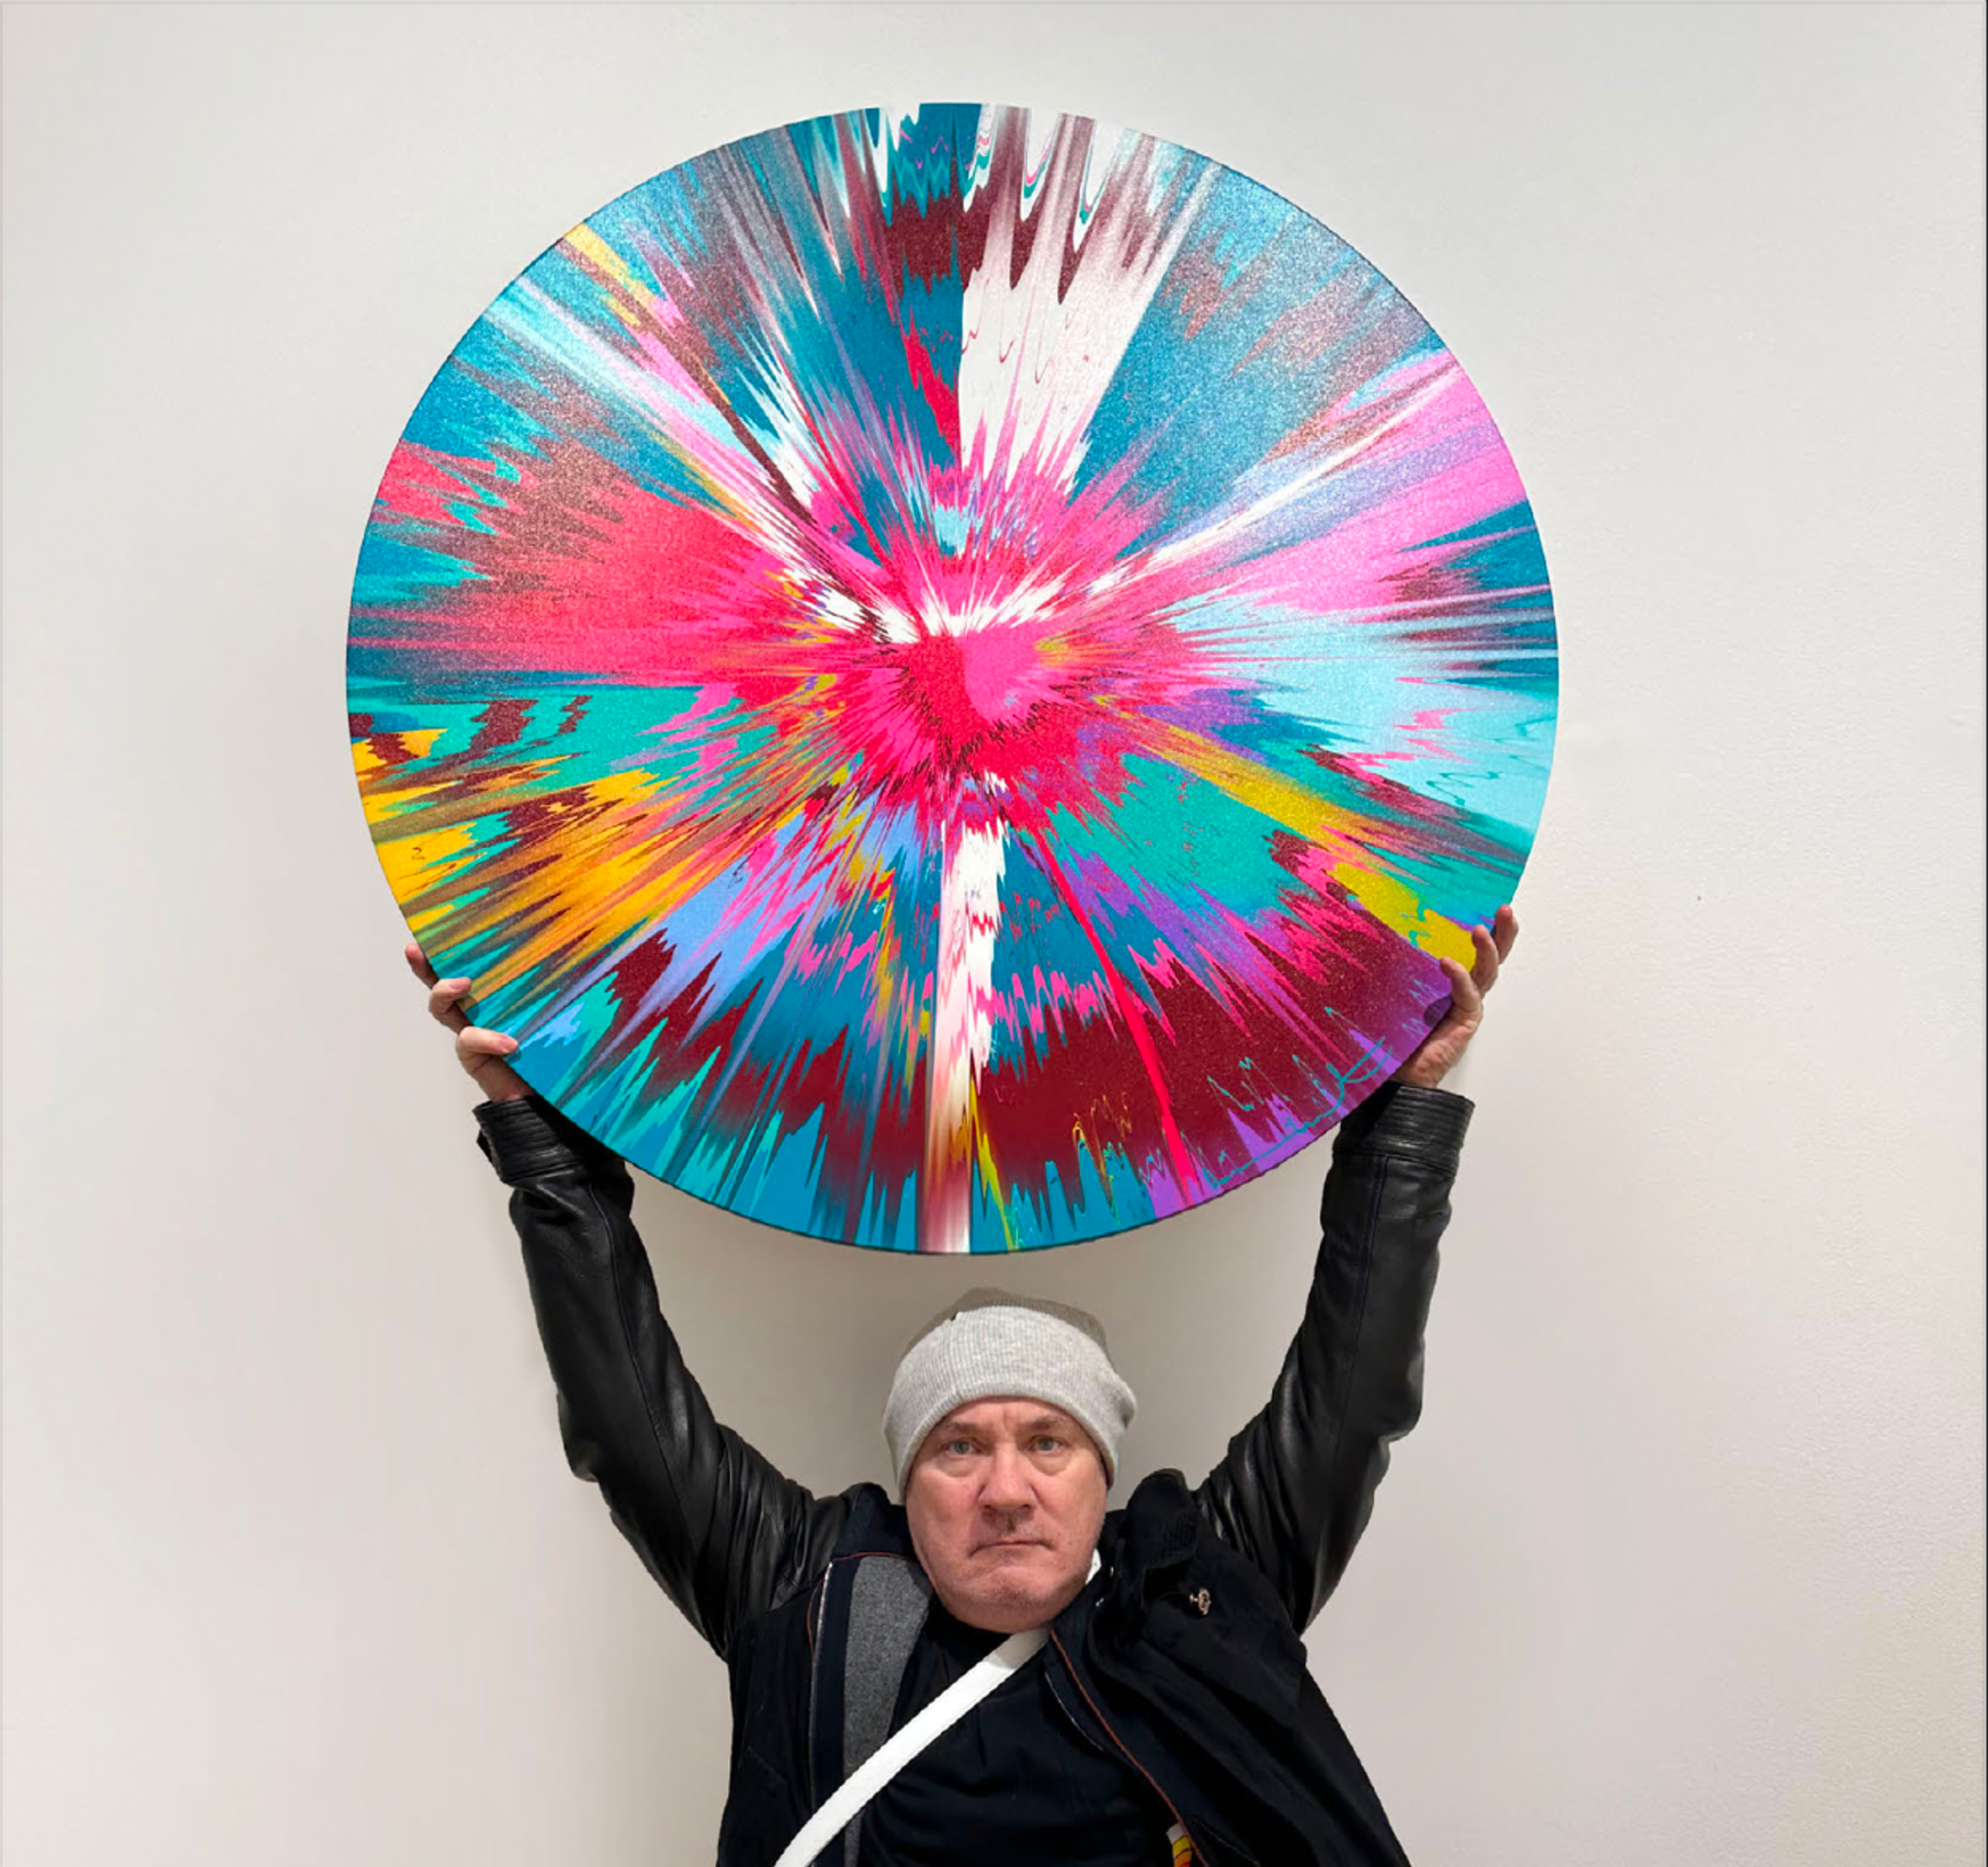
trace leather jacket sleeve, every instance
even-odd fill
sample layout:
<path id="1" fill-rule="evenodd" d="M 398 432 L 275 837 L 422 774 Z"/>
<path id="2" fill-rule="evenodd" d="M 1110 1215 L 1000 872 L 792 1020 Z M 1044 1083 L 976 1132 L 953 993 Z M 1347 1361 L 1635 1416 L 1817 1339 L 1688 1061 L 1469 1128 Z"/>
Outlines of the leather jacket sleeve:
<path id="1" fill-rule="evenodd" d="M 1226 1455 L 1195 1494 L 1199 1507 L 1222 1538 L 1248 1557 L 1271 1579 L 1298 1630 L 1305 1629 L 1336 1585 L 1368 1521 L 1394 1440 L 1411 1430 L 1421 1413 L 1424 1332 L 1437 1270 L 1439 1241 L 1450 1216 L 1449 1197 L 1472 1105 L 1447 1091 L 1391 1082 L 1341 1123 L 1321 1200 L 1321 1244 L 1303 1319 L 1264 1410 L 1232 1439 Z"/>
<path id="2" fill-rule="evenodd" d="M 661 1312 L 648 1258 L 631 1220 L 633 1183 L 620 1160 L 536 1097 L 478 1107 L 482 1147 L 508 1186 L 539 1329 L 558 1394 L 560 1429 L 573 1473 L 597 1483 L 617 1525 L 672 1600 L 722 1657 L 736 1629 L 809 1586 L 826 1565 L 850 1507 L 843 1496 L 817 1500 L 715 1420 Z"/>

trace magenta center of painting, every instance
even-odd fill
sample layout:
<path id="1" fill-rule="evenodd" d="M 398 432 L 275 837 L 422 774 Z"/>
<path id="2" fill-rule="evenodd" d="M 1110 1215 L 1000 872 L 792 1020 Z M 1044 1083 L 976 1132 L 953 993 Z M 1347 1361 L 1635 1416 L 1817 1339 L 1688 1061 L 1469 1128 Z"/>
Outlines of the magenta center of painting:
<path id="1" fill-rule="evenodd" d="M 1030 717 L 1041 704 L 1064 696 L 1035 630 L 1024 624 L 996 623 L 959 633 L 940 629 L 891 650 L 905 705 L 916 714 L 929 739 L 932 756 L 948 773 L 958 774 L 995 740 L 1026 736 Z"/>
<path id="2" fill-rule="evenodd" d="M 840 742 L 851 784 L 913 812 L 925 824 L 944 820 L 962 804 L 1030 827 L 1060 809 L 1088 819 L 1123 789 L 1123 758 L 1161 730 L 1156 706 L 1178 707 L 1210 690 L 1212 674 L 1169 625 L 1149 616 L 1131 621 L 1070 602 L 1022 617 L 908 617 L 894 630 L 874 623 L 844 636 L 829 660 L 835 672 L 821 716 Z"/>

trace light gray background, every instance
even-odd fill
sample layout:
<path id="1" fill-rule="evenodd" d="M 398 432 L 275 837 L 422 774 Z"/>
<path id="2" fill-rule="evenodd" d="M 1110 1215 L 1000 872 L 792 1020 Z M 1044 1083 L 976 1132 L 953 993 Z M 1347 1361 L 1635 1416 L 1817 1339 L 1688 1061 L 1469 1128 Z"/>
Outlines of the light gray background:
<path id="1" fill-rule="evenodd" d="M 1450 342 L 1505 429 L 1541 519 L 1560 608 L 1566 663 L 1561 750 L 1536 859 L 1520 896 L 1526 930 L 1466 1086 L 1479 1101 L 1428 1358 L 1428 1411 L 1310 1648 L 1418 1862 L 1578 1867 L 1757 1862 L 1963 1867 L 1983 1846 L 1982 9 L 1978 7 L 14 8 L 5 18 L 5 1856 L 8 1864 L 642 1863 L 705 1858 L 728 1753 L 724 1679 L 566 1471 L 500 1191 L 471 1144 L 467 1089 L 397 958 L 403 932 L 363 829 L 342 734 L 344 609 L 378 475 L 425 381 L 502 286 L 560 231 L 637 180 L 721 141 L 846 106 L 938 96 L 1013 100 L 1086 112 L 1216 156 L 1319 215 L 1388 272 Z M 882 1470 L 874 1420 L 888 1369 L 908 1329 L 969 1279 L 992 1277 L 1102 1311 L 1146 1406 L 1127 1452 L 1199 1474 L 1259 1401 L 1305 1282 L 1321 1150 L 1213 1207 L 1124 1241 L 1011 1264 L 906 1264 L 761 1231 L 646 1187 L 639 1208 L 673 1321 L 723 1414 L 798 1476 L 830 1487 Z"/>

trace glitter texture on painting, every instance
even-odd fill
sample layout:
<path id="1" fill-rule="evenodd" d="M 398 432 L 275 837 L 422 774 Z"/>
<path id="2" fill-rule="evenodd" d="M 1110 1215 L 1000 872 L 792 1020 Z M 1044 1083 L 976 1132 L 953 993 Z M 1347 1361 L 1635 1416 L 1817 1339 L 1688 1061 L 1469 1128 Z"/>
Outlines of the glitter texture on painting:
<path id="1" fill-rule="evenodd" d="M 375 846 L 410 927 L 440 972 L 474 978 L 478 1021 L 517 1036 L 526 1081 L 634 1164 L 701 1198 L 794 1231 L 896 1251 L 1009 1251 L 1094 1238 L 1198 1205 L 1293 1154 L 1388 1079 L 1447 995 L 1437 956 L 1469 957 L 1469 929 L 1512 896 L 1537 824 L 1553 748 L 1557 649 L 1547 576 L 1530 506 L 1503 441 L 1459 365 L 1405 298 L 1344 241 L 1264 187 L 1176 145 L 1080 117 L 953 104 L 818 118 L 731 143 L 656 176 L 573 229 L 505 289 L 447 358 L 395 447 L 365 534 L 352 606 L 348 683 L 353 757 Z"/>

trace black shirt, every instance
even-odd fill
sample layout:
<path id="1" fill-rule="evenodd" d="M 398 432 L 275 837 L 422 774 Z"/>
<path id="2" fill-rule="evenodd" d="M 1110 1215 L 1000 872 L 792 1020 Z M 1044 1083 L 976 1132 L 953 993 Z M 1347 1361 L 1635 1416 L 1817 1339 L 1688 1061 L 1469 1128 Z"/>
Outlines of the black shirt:
<path id="1" fill-rule="evenodd" d="M 863 1811 L 861 1867 L 1016 1867 L 1016 1863 L 1056 1862 L 1070 1867 L 1163 1867 L 1171 1859 L 1166 1807 L 1128 1760 L 1084 1736 L 1057 1699 L 1039 1654 L 907 1764 Z M 965 1626 L 935 1601 L 906 1666 L 891 1727 L 894 1731 L 1001 1642 L 1002 1636 Z"/>

